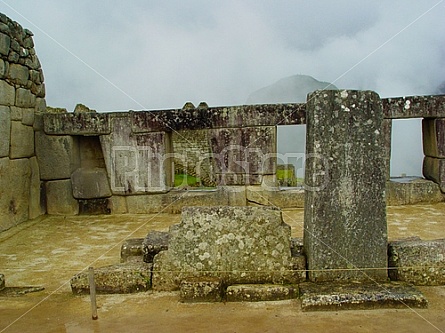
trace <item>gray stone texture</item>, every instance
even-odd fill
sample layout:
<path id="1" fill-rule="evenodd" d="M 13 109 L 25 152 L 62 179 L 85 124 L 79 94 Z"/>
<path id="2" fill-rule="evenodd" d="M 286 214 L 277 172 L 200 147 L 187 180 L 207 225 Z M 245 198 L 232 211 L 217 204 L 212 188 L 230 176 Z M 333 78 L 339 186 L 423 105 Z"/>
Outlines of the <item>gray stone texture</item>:
<path id="1" fill-rule="evenodd" d="M 214 277 L 196 278 L 188 278 L 181 281 L 179 290 L 180 292 L 180 300 L 183 302 L 193 303 L 200 302 L 220 302 L 223 300 L 224 290 L 223 282 L 221 279 Z"/>
<path id="2" fill-rule="evenodd" d="M 152 263 L 154 258 L 159 252 L 168 250 L 168 247 L 170 235 L 168 232 L 152 231 L 147 234 L 147 235 L 143 240 L 142 245 L 143 257 L 143 261 L 148 263 Z"/>
<path id="3" fill-rule="evenodd" d="M 29 202 L 29 219 L 33 219 L 45 213 L 45 207 L 42 207 L 41 202 L 41 184 L 39 167 L 36 156 L 29 159 L 31 171 L 30 187 Z"/>
<path id="4" fill-rule="evenodd" d="M 307 283 L 300 285 L 300 292 L 301 304 L 303 312 L 310 311 L 327 311 L 350 310 L 367 310 L 371 309 L 398 308 L 403 309 L 428 308 L 428 302 L 422 293 L 415 288 L 409 285 L 392 283 L 366 284 L 355 283 L 349 284 L 317 284 Z"/>
<path id="5" fill-rule="evenodd" d="M 32 108 L 26 108 L 22 109 L 22 120 L 21 120 L 24 125 L 33 126 L 34 124 L 35 116 L 34 109 Z"/>
<path id="6" fill-rule="evenodd" d="M 96 292 L 99 294 L 123 294 L 148 291 L 151 285 L 151 264 L 133 262 L 128 263 L 119 264 L 102 267 L 94 269 L 94 275 L 96 287 Z M 88 271 L 75 275 L 71 280 L 71 286 L 73 294 L 89 294 L 90 292 L 89 288 Z"/>
<path id="7" fill-rule="evenodd" d="M 264 283 L 296 283 L 299 279 L 293 270 L 294 264 L 291 257 L 290 244 L 290 227 L 282 221 L 281 210 L 270 208 L 246 207 L 185 207 L 182 212 L 182 223 L 170 227 L 169 250 L 160 252 L 154 259 L 153 282 L 153 288 L 159 290 L 177 290 L 181 281 L 189 277 L 217 277 L 223 279 L 225 284 Z"/>
<path id="8" fill-rule="evenodd" d="M 9 76 L 10 80 L 14 83 L 22 86 L 26 86 L 27 83 L 29 78 L 29 68 L 25 66 L 23 66 L 19 64 L 10 64 L 9 69 Z"/>
<path id="9" fill-rule="evenodd" d="M 10 159 L 22 158 L 34 156 L 34 132 L 33 127 L 24 125 L 21 122 L 13 121 L 12 120 L 11 125 L 10 155 Z"/>
<path id="10" fill-rule="evenodd" d="M 15 105 L 15 88 L 6 82 L 7 81 L 0 80 L 0 105 L 4 105 L 9 106 Z"/>
<path id="11" fill-rule="evenodd" d="M 436 203 L 444 201 L 444 196 L 441 191 L 439 185 L 431 181 L 419 178 L 416 178 L 402 182 L 394 181 L 388 181 L 386 187 L 386 201 L 388 206 L 411 205 L 425 203 L 431 204 L 432 203 Z"/>
<path id="12" fill-rule="evenodd" d="M 65 109 L 55 108 L 51 108 L 44 115 L 44 132 L 51 135 L 101 135 L 110 134 L 111 130 L 109 118 L 115 117 L 117 114 L 97 113 L 67 113 Z M 60 111 L 64 110 L 64 112 Z"/>
<path id="13" fill-rule="evenodd" d="M 5 106 L 0 106 L 0 139 L 1 137 L 0 144 L 0 158 L 5 157 L 9 155 L 10 143 L 10 136 L 11 126 L 10 111 L 9 107 Z"/>
<path id="14" fill-rule="evenodd" d="M 411 96 L 382 99 L 384 117 L 390 119 L 417 118 L 438 118 L 445 117 L 445 95 L 439 95 L 437 96 Z"/>
<path id="15" fill-rule="evenodd" d="M 308 263 L 309 279 L 314 282 L 357 280 L 362 281 L 387 281 L 387 234 L 385 192 L 386 169 L 382 125 L 383 117 L 380 99 L 376 93 L 369 91 L 318 91 L 308 95 L 307 112 L 306 172 L 305 179 L 306 185 L 304 245 Z"/>
<path id="16" fill-rule="evenodd" d="M 7 158 L 0 158 L 0 231 L 5 230 L 29 219 L 29 213 L 30 181 L 31 177 L 31 171 L 29 159 L 20 159 L 10 160 Z"/>
<path id="17" fill-rule="evenodd" d="M 250 302 L 273 301 L 277 301 L 298 298 L 299 294 L 299 290 L 298 285 L 282 285 L 260 284 L 246 284 L 244 285 L 233 285 L 228 287 L 226 293 L 226 300 L 229 302 Z"/>
<path id="18" fill-rule="evenodd" d="M 120 259 L 121 263 L 130 262 L 142 262 L 144 253 L 143 252 L 143 244 L 144 238 L 132 238 L 134 239 L 129 239 L 124 241 L 121 246 Z"/>
<path id="19" fill-rule="evenodd" d="M 112 196 L 106 170 L 103 168 L 79 168 L 71 174 L 71 178 L 73 189 L 73 194 L 74 198 L 79 199 L 89 199 L 104 198 Z"/>
<path id="20" fill-rule="evenodd" d="M 39 163 L 41 176 L 41 180 L 69 179 L 71 175 L 80 165 L 80 160 L 78 142 L 76 137 L 68 136 L 49 136 L 40 131 L 35 133 L 36 155 Z"/>
<path id="21" fill-rule="evenodd" d="M 433 181 L 439 185 L 441 192 L 445 193 L 445 159 L 431 157 L 425 156 L 423 163 L 423 174 L 425 178 Z"/>
<path id="22" fill-rule="evenodd" d="M 100 139 L 105 160 L 106 167 L 111 181 L 111 189 L 114 194 L 127 195 L 136 194 L 165 192 L 171 187 L 172 183 L 171 166 L 171 162 L 167 155 L 171 152 L 171 141 L 170 134 L 163 132 L 140 134 L 142 135 L 131 135 L 131 129 L 128 117 L 121 117 L 118 115 L 112 118 L 113 133 L 109 135 L 102 135 Z"/>
<path id="23" fill-rule="evenodd" d="M 389 265 L 389 275 L 392 280 L 401 281 L 417 285 L 427 285 L 431 286 L 438 285 L 445 285 L 445 239 L 433 240 L 407 239 L 403 240 L 390 242 L 388 247 Z"/>
<path id="24" fill-rule="evenodd" d="M 11 42 L 11 38 L 7 35 L 3 33 L 0 33 L 0 54 L 4 55 L 8 55 L 9 53 Z"/>
<path id="25" fill-rule="evenodd" d="M 0 290 L 1 292 L 4 288 L 5 290 L 5 276 L 2 274 L 0 274 Z"/>
<path id="26" fill-rule="evenodd" d="M 428 119 L 423 119 L 422 123 L 423 145 L 424 154 L 427 156 L 437 158 L 445 158 L 445 136 L 443 135 L 445 132 L 445 118 L 430 118 Z"/>
<path id="27" fill-rule="evenodd" d="M 31 108 L 35 107 L 36 103 L 36 95 L 33 94 L 30 90 L 23 88 L 18 88 L 16 91 L 16 98 L 15 105 L 19 107 L 30 108 Z"/>
<path id="28" fill-rule="evenodd" d="M 273 188 L 266 188 L 258 186 L 248 186 L 246 189 L 247 198 L 248 202 L 261 205 L 268 206 L 274 206 L 282 208 L 303 208 L 304 206 L 305 193 L 304 188 L 285 189 Z"/>
<path id="29" fill-rule="evenodd" d="M 71 180 L 67 179 L 68 180 L 60 180 L 50 181 L 46 182 L 46 193 L 47 209 L 47 213 L 51 215 L 77 215 L 79 212 L 79 205 L 77 200 L 73 198 L 73 193 L 72 189 Z"/>
<path id="30" fill-rule="evenodd" d="M 124 214 L 128 213 L 127 202 L 126 198 L 125 196 L 121 196 L 113 195 L 109 200 L 109 207 L 111 211 L 111 214 Z"/>

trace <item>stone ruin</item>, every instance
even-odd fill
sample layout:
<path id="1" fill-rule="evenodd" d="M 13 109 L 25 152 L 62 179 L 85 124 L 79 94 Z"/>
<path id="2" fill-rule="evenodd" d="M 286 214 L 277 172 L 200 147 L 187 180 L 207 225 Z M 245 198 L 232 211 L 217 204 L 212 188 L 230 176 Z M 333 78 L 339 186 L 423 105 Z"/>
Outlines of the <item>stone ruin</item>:
<path id="1" fill-rule="evenodd" d="M 150 235 L 144 240 L 132 240 L 122 246 L 124 263 L 96 270 L 98 292 L 131 292 L 151 289 L 160 290 L 179 289 L 183 301 L 210 300 L 268 300 L 300 297 L 305 310 L 385 306 L 398 306 L 403 303 L 423 308 L 428 303 L 420 293 L 404 283 L 431 285 L 444 284 L 445 241 L 409 240 L 387 244 L 385 205 L 443 201 L 445 189 L 445 141 L 442 134 L 445 121 L 445 96 L 417 96 L 381 99 L 376 93 L 367 91 L 318 91 L 308 95 L 308 103 L 210 107 L 204 103 L 196 107 L 188 104 L 182 109 L 171 110 L 98 113 L 80 104 L 74 112 L 46 107 L 43 71 L 35 51 L 31 32 L 5 16 L 0 14 L 0 218 L 0 231 L 45 214 L 110 214 L 168 212 L 173 213 L 183 212 L 183 220 L 167 234 Z M 392 119 L 423 118 L 424 175 L 427 180 L 406 184 L 389 182 L 389 169 Z M 281 192 L 275 178 L 277 166 L 276 141 L 276 125 L 307 124 L 307 143 L 305 189 Z M 173 171 L 176 167 L 199 170 L 197 163 L 204 170 L 207 183 L 217 185 L 212 191 L 188 191 L 173 187 Z M 303 240 L 291 239 L 289 227 L 282 222 L 279 209 L 267 207 L 246 207 L 252 204 L 284 208 L 305 206 L 305 231 Z M 74 293 L 84 293 L 88 285 L 82 272 L 71 280 Z M 205 158 L 187 163 L 188 150 Z M 180 137 L 197 137 L 189 148 Z M 4 280 L 0 274 L 0 290 Z"/>

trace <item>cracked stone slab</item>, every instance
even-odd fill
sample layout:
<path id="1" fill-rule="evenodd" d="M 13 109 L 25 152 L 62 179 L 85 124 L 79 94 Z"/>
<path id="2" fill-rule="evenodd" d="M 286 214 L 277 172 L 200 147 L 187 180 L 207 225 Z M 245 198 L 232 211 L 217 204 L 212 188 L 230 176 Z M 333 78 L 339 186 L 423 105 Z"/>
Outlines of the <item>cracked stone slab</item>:
<path id="1" fill-rule="evenodd" d="M 324 284 L 305 283 L 300 285 L 300 293 L 302 308 L 303 311 L 323 311 L 356 310 L 378 309 L 391 308 L 428 308 L 428 302 L 422 293 L 414 287 L 406 284 L 396 283 L 387 283 L 370 285 L 357 283 L 341 284 L 324 283 Z"/>

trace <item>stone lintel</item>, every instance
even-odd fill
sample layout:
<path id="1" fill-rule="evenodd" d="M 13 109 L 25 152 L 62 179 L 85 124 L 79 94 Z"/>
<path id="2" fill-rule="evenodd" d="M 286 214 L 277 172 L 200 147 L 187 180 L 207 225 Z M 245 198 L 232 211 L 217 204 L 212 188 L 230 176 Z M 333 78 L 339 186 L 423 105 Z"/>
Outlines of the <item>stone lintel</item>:
<path id="1" fill-rule="evenodd" d="M 445 117 L 445 95 L 429 95 L 427 96 L 410 96 L 382 99 L 384 118 L 394 119 L 415 118 L 438 118 Z"/>
<path id="2" fill-rule="evenodd" d="M 97 113 L 93 112 L 91 113 L 43 113 L 44 129 L 45 133 L 49 135 L 103 135 L 112 133 L 109 120 L 110 113 Z"/>

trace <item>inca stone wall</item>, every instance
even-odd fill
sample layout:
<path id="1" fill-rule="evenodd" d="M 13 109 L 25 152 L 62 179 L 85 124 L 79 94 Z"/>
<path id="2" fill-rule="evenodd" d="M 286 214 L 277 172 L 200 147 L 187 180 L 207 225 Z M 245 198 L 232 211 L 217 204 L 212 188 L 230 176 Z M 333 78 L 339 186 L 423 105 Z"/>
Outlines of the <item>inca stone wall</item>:
<path id="1" fill-rule="evenodd" d="M 42 69 L 34 48 L 33 35 L 29 30 L 23 28 L 18 24 L 0 13 L 0 231 L 7 229 L 17 224 L 36 217 L 46 212 L 41 206 L 41 191 L 40 170 L 35 151 L 35 134 L 42 130 L 40 113 L 46 109 L 44 79 Z"/>

